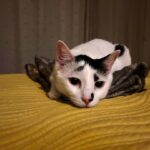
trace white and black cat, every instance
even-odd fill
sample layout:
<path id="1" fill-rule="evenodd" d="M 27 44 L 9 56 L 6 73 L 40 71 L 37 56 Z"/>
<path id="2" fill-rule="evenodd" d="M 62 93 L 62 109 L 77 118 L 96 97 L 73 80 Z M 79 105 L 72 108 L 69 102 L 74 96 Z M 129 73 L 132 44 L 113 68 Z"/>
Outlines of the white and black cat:
<path id="1" fill-rule="evenodd" d="M 56 55 L 55 64 L 52 72 L 49 79 L 50 79 L 51 87 L 50 91 L 48 92 L 48 96 L 53 99 L 57 99 L 62 95 L 69 98 L 71 102 L 77 106 L 82 107 L 92 107 L 96 105 L 100 99 L 105 98 L 108 92 L 112 82 L 113 78 L 113 72 L 121 69 L 131 64 L 131 57 L 128 48 L 125 46 L 111 43 L 107 41 L 100 39 L 96 39 L 80 45 L 70 50 L 66 44 L 62 41 L 57 41 Z"/>

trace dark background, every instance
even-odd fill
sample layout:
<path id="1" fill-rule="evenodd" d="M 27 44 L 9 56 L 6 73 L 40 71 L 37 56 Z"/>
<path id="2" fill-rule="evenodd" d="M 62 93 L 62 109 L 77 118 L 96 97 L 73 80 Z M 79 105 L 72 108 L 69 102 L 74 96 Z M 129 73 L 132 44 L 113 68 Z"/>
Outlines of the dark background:
<path id="1" fill-rule="evenodd" d="M 100 38 L 117 43 L 123 43 L 129 47 L 134 62 L 139 62 L 144 61 L 150 65 L 150 0 L 0 0 L 0 73 L 9 73 L 24 72 L 24 64 L 33 62 L 34 55 L 44 56 L 48 58 L 54 58 L 56 42 L 60 39 L 63 40 L 71 47 L 94 38 Z"/>

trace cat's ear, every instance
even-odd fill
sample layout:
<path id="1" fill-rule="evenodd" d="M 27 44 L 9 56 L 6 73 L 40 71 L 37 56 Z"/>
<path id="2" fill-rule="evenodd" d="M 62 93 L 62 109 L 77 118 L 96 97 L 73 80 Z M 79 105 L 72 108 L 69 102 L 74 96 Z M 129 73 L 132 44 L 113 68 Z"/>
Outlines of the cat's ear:
<path id="1" fill-rule="evenodd" d="M 69 62 L 72 62 L 70 61 L 74 60 L 74 58 L 70 51 L 68 47 L 63 41 L 59 40 L 57 43 L 56 50 L 56 62 L 57 62 L 62 66 L 63 66 Z"/>
<path id="2" fill-rule="evenodd" d="M 116 59 L 120 54 L 120 50 L 118 50 L 114 51 L 114 52 L 110 54 L 105 57 L 104 56 L 103 62 L 106 74 L 107 73 L 109 73 L 110 72 L 113 65 Z"/>

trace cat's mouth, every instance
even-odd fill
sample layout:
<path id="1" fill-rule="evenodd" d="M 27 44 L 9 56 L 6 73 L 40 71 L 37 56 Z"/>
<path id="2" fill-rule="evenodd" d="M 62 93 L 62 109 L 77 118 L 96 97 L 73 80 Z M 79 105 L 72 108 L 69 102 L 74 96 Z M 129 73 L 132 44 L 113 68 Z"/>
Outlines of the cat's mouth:
<path id="1" fill-rule="evenodd" d="M 71 100 L 72 103 L 76 106 L 82 108 L 88 108 L 88 105 L 81 101 L 78 100 L 74 101 L 76 100 Z"/>
<path id="2" fill-rule="evenodd" d="M 86 104 L 83 100 L 74 98 L 70 98 L 69 100 L 70 100 L 72 104 L 78 107 L 83 108 L 89 108 L 94 106 L 97 105 L 92 103 L 92 102 L 87 104 L 87 102 Z"/>
<path id="3" fill-rule="evenodd" d="M 69 103 L 68 102 L 72 104 L 74 106 L 82 108 L 88 108 L 93 107 L 98 103 L 94 104 L 96 103 L 93 104 L 92 102 L 87 104 L 79 98 L 76 98 L 72 96 L 68 97 L 67 97 L 63 95 L 62 95 L 58 98 L 61 100 L 65 102 L 65 103 Z"/>
<path id="4" fill-rule="evenodd" d="M 86 105 L 82 100 L 72 97 L 74 96 L 67 97 L 63 95 L 62 94 L 59 98 L 59 99 L 64 101 L 65 102 L 69 102 L 75 106 L 78 107 L 82 108 L 83 107 L 88 107 L 88 105 Z"/>

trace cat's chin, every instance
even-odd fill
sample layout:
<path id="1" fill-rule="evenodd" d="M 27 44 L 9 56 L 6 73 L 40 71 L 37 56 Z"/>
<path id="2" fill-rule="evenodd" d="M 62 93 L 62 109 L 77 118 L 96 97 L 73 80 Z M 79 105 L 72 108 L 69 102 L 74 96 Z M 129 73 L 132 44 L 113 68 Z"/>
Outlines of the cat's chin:
<path id="1" fill-rule="evenodd" d="M 87 107 L 89 108 L 94 107 L 98 104 L 98 100 L 97 102 L 91 103 L 89 103 Z"/>
<path id="2" fill-rule="evenodd" d="M 86 106 L 86 104 L 84 103 L 72 100 L 71 99 L 71 103 L 75 106 L 81 108 L 85 108 Z"/>

